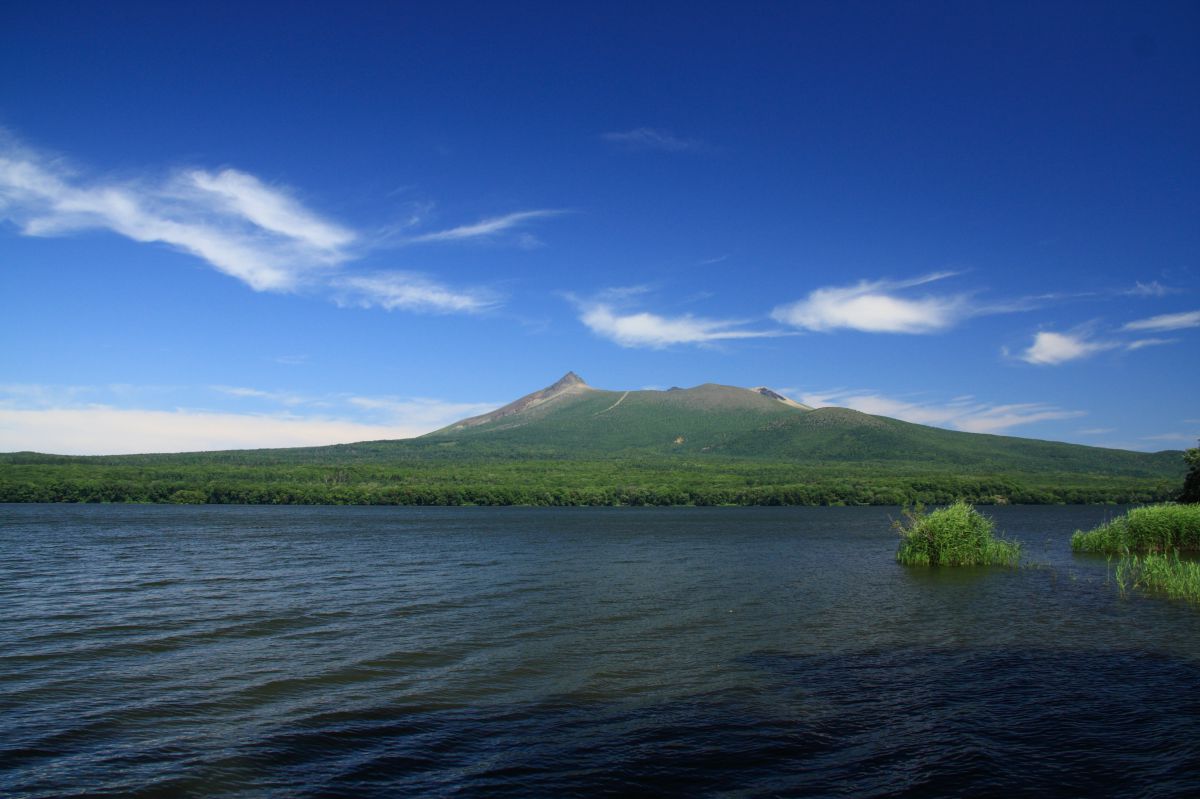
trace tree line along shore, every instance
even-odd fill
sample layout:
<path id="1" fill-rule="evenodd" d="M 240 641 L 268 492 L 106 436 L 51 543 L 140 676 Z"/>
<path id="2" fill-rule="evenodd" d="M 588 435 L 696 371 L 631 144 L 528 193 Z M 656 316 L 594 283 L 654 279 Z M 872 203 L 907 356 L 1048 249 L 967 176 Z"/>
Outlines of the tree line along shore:
<path id="1" fill-rule="evenodd" d="M 970 473 L 910 468 L 894 463 L 798 465 L 757 461 L 644 459 L 428 462 L 411 464 L 212 463 L 93 458 L 26 458 L 6 456 L 0 463 L 0 502 L 103 502 L 237 504 L 618 506 L 723 505 L 787 505 L 791 506 L 945 504 L 961 499 L 974 504 L 1134 504 L 1174 500 L 1179 491 L 1179 478 L 1066 473 Z"/>

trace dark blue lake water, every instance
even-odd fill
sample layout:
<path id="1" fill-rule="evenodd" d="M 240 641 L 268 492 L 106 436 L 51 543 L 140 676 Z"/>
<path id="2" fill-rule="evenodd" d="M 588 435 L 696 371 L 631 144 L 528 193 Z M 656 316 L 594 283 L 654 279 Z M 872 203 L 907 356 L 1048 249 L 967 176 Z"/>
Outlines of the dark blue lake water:
<path id="1" fill-rule="evenodd" d="M 259 797 L 452 795 L 1049 796 L 1195 797 L 1200 794 L 1200 609 L 1165 599 L 1117 595 L 1103 558 L 1071 556 L 1069 534 L 1115 513 L 1092 507 L 998 508 L 988 511 L 1039 567 L 1019 569 L 908 569 L 894 563 L 893 509 L 483 509 L 0 505 L 0 794 L 10 797 L 95 795 Z"/>

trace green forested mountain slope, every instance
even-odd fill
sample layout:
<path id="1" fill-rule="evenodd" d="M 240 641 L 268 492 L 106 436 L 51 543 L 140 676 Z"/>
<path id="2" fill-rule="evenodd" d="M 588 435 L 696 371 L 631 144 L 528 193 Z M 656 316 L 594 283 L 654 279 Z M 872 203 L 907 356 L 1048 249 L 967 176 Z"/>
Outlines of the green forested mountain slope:
<path id="1" fill-rule="evenodd" d="M 1181 473 L 1180 452 L 1143 453 L 1013 437 L 951 431 L 840 408 L 811 409 L 778 401 L 751 390 L 707 383 L 687 390 L 614 392 L 595 390 L 577 393 L 527 411 L 466 426 L 453 425 L 419 439 L 420 445 L 476 452 L 503 450 L 552 453 L 565 457 L 597 457 L 643 453 L 744 458 L 803 463 L 856 462 L 884 462 L 946 468 L 1111 474 L 1152 477 Z"/>

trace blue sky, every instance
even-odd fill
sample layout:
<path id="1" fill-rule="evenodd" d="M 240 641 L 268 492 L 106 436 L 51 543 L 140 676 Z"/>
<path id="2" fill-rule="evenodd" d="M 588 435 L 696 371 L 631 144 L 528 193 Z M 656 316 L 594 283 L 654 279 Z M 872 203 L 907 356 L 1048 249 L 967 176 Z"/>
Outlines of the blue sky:
<path id="1" fill-rule="evenodd" d="M 596 387 L 619 389 L 699 384 L 768 385 L 808 403 L 842 405 L 943 427 L 1147 450 L 1194 447 L 1200 426 L 1200 12 L 1196 3 L 922 3 L 474 5 L 174 4 L 7 2 L 0 18 L 0 449 L 88 454 L 314 444 L 415 435 L 511 400 L 575 370 Z"/>

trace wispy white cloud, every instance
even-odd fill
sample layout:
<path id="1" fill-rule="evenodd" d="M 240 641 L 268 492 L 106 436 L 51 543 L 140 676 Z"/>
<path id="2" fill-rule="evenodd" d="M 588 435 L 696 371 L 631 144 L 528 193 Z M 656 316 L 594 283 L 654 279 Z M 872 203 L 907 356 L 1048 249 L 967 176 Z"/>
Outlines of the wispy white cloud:
<path id="1" fill-rule="evenodd" d="M 498 298 L 481 290 L 454 290 L 427 276 L 400 271 L 353 275 L 348 267 L 388 241 L 390 233 L 370 240 L 351 228 L 327 218 L 303 204 L 291 188 L 268 184 L 248 173 L 229 168 L 213 171 L 194 168 L 133 179 L 90 176 L 69 166 L 64 159 L 35 151 L 0 129 L 0 220 L 10 220 L 24 235 L 50 237 L 92 230 L 109 231 L 138 242 L 163 244 L 196 257 L 258 291 L 332 293 L 338 301 L 354 306 L 441 312 L 473 312 L 496 305 Z M 563 211 L 541 209 L 495 216 L 473 224 L 401 238 L 401 243 L 457 241 L 490 237 Z M 515 239 L 518 247 L 540 247 L 540 240 L 526 232 Z M 415 212 L 402 227 L 407 230 L 420 225 L 426 209 Z"/>
<path id="2" fill-rule="evenodd" d="M 1090 428 L 1077 430 L 1076 433 L 1080 435 L 1105 435 L 1116 431 L 1116 428 L 1106 427 L 1101 427 L 1099 428 Z"/>
<path id="3" fill-rule="evenodd" d="M 553 209 L 542 209 L 511 213 L 501 216 L 488 218 L 472 224 L 464 225 L 444 230 L 415 235 L 404 239 L 403 243 L 420 243 L 458 241 L 491 237 L 536 219 L 563 214 L 566 211 Z"/>
<path id="4" fill-rule="evenodd" d="M 321 218 L 283 191 L 267 187 L 254 176 L 231 169 L 226 169 L 214 174 L 199 170 L 188 171 L 184 177 L 194 187 L 219 199 L 229 213 L 240 215 L 261 228 L 304 243 L 318 249 L 335 251 L 355 242 L 356 233 Z"/>
<path id="5" fill-rule="evenodd" d="M 1123 345 L 1124 349 L 1128 351 L 1134 351 L 1151 346 L 1159 346 L 1178 343 L 1179 339 L 1146 338 L 1148 339 L 1138 339 Z"/>
<path id="6" fill-rule="evenodd" d="M 862 281 L 851 286 L 822 288 L 812 291 L 805 299 L 776 307 L 770 314 L 775 320 L 802 329 L 825 332 L 840 329 L 851 329 L 865 332 L 914 334 L 933 333 L 948 329 L 974 312 L 965 294 L 928 294 L 918 297 L 902 296 L 904 290 L 938 281 L 953 276 L 955 272 L 939 272 L 904 281 Z"/>
<path id="7" fill-rule="evenodd" d="M 784 335 L 784 331 L 747 329 L 745 320 L 723 319 L 712 319 L 690 315 L 667 317 L 643 311 L 624 312 L 612 303 L 603 301 L 578 302 L 581 314 L 580 319 L 593 333 L 613 341 L 622 347 L 660 349 L 681 344 L 704 345 L 722 341 L 770 337 Z"/>
<path id="8" fill-rule="evenodd" d="M 63 161 L 37 153 L 6 136 L 0 138 L 0 212 L 29 236 L 59 236 L 86 230 L 107 230 L 139 242 L 165 244 L 198 257 L 257 290 L 293 291 L 308 279 L 349 259 L 356 235 L 304 208 L 287 188 L 266 186 L 254 177 L 228 168 L 216 174 L 195 170 L 156 181 L 88 179 L 66 166 Z"/>
<path id="9" fill-rule="evenodd" d="M 1153 337 L 1134 339 L 1128 338 L 1125 334 L 1135 331 L 1156 331 L 1175 330 L 1193 326 L 1200 326 L 1200 311 L 1192 313 L 1169 314 L 1129 323 L 1102 337 L 1097 336 L 1091 323 L 1069 332 L 1039 331 L 1035 334 L 1032 344 L 1017 357 L 1034 365 L 1052 366 L 1087 358 L 1105 351 L 1134 352 L 1148 347 L 1161 346 L 1177 343 L 1179 339 Z"/>
<path id="10" fill-rule="evenodd" d="M 1002 433 L 1010 429 L 1039 422 L 1075 418 L 1086 415 L 1084 411 L 1062 409 L 1052 405 L 1034 402 L 1006 404 L 991 404 L 964 398 L 943 402 L 920 401 L 890 397 L 873 391 L 839 389 L 830 391 L 800 392 L 795 395 L 799 402 L 815 407 L 839 406 L 871 414 L 887 416 L 915 423 L 949 428 L 976 433 Z"/>
<path id="11" fill-rule="evenodd" d="M 1131 322 L 1122 326 L 1121 331 L 1137 331 L 1160 332 L 1170 331 L 1196 327 L 1200 327 L 1200 310 L 1187 312 L 1164 314 Z"/>
<path id="12" fill-rule="evenodd" d="M 488 290 L 476 288 L 456 289 L 420 274 L 405 272 L 380 272 L 371 274 L 348 276 L 335 279 L 332 283 L 336 291 L 335 300 L 344 307 L 378 307 L 388 310 L 400 310 L 435 313 L 478 313 L 497 306 L 500 299 Z"/>
<path id="13" fill-rule="evenodd" d="M 1137 281 L 1133 287 L 1123 292 L 1127 296 L 1151 297 L 1161 297 L 1178 292 L 1178 289 L 1166 286 L 1156 280 L 1148 283 Z"/>
<path id="14" fill-rule="evenodd" d="M 1083 333 L 1060 333 L 1049 331 L 1040 331 L 1035 334 L 1034 341 L 1019 357 L 1029 363 L 1039 365 L 1056 365 L 1088 357 L 1102 351 L 1113 349 L 1119 344 L 1109 341 L 1098 341 L 1090 339 Z"/>
<path id="15" fill-rule="evenodd" d="M 640 127 L 628 131 L 601 133 L 602 139 L 614 145 L 633 150 L 652 150 L 668 152 L 703 151 L 710 149 L 709 145 L 699 140 L 679 137 L 663 130 L 646 127 Z"/>
<path id="16" fill-rule="evenodd" d="M 583 311 L 581 321 L 596 334 L 612 340 L 624 347 L 635 348 L 639 347 L 662 348 L 678 344 L 702 344 L 725 340 L 755 338 L 780 335 L 776 332 L 748 330 L 739 327 L 745 323 L 739 320 L 715 320 L 689 315 L 666 317 L 647 312 L 621 313 L 609 305 L 599 303 L 590 306 Z"/>

